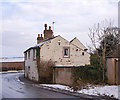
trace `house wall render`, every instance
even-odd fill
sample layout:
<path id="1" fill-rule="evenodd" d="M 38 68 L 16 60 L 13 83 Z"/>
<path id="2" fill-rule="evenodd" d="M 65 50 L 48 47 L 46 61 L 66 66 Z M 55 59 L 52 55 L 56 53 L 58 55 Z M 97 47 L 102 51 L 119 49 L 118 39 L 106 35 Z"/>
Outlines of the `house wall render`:
<path id="1" fill-rule="evenodd" d="M 54 39 L 48 42 L 42 46 L 41 45 L 40 52 L 40 59 L 47 61 L 51 60 L 56 62 L 56 64 L 55 62 L 56 66 L 73 66 L 78 65 L 82 66 L 80 65 L 90 64 L 90 58 L 89 60 L 90 55 L 86 52 L 83 50 L 82 50 L 74 45 L 70 43 L 64 39 L 60 36 L 59 36 Z M 69 46 L 70 50 L 70 57 L 63 57 L 63 48 L 67 47 L 65 48 L 68 48 Z M 61 42 L 59 46 L 58 41 L 62 41 Z M 81 54 L 84 52 L 84 55 Z"/>
<path id="2" fill-rule="evenodd" d="M 28 58 L 25 62 L 25 77 L 31 79 L 29 80 L 38 81 L 38 75 L 37 64 L 36 60 L 33 60 L 33 49 L 31 49 L 30 52 L 30 57 L 29 59 L 27 54 L 27 58 Z"/>
<path id="3" fill-rule="evenodd" d="M 62 84 L 72 86 L 74 81 L 72 75 L 72 71 L 73 67 L 54 67 L 53 74 L 53 83 L 60 84 Z"/>

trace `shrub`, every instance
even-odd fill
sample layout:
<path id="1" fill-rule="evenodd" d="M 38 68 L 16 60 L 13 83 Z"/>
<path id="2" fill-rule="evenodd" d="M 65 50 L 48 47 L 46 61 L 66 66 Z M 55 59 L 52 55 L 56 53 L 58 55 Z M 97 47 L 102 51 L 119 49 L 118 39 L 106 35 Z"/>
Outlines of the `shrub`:
<path id="1" fill-rule="evenodd" d="M 98 83 L 102 81 L 102 71 L 97 69 L 92 66 L 88 65 L 84 66 L 76 67 L 73 68 L 73 78 L 75 82 L 80 81 L 92 83 Z"/>
<path id="2" fill-rule="evenodd" d="M 2 71 L 8 71 L 8 68 L 6 67 L 2 67 Z"/>
<path id="3" fill-rule="evenodd" d="M 24 69 L 20 66 L 19 66 L 15 69 L 18 70 L 22 70 Z"/>
<path id="4" fill-rule="evenodd" d="M 18 67 L 2 67 L 1 66 L 0 71 L 4 71 L 15 70 L 22 70 L 24 69 L 20 66 Z"/>
<path id="5" fill-rule="evenodd" d="M 74 67 L 73 70 L 73 78 L 76 83 L 79 79 L 80 80 L 85 82 L 94 83 L 101 83 L 102 81 L 102 70 L 100 64 L 100 58 L 95 54 L 91 54 L 90 61 L 90 65 L 82 66 L 78 67 Z"/>
<path id="6" fill-rule="evenodd" d="M 42 83 L 53 83 L 53 68 L 55 65 L 53 61 L 49 60 L 50 61 L 37 61 L 38 65 L 37 63 L 38 67 L 37 65 L 38 69 L 39 77 L 39 82 Z"/>

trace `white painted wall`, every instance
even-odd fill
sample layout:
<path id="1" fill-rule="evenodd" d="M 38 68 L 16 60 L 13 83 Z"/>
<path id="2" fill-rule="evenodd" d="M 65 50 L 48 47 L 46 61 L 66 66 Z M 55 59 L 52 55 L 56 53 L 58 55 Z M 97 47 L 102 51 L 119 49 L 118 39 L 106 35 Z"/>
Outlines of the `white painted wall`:
<path id="1" fill-rule="evenodd" d="M 33 49 L 30 49 L 30 59 L 28 59 L 28 51 L 27 54 L 27 60 L 25 60 L 25 77 L 29 76 L 28 77 L 29 79 L 34 81 L 38 81 L 38 76 L 37 65 L 36 61 L 33 61 Z M 30 67 L 30 71 L 29 72 L 28 67 Z"/>

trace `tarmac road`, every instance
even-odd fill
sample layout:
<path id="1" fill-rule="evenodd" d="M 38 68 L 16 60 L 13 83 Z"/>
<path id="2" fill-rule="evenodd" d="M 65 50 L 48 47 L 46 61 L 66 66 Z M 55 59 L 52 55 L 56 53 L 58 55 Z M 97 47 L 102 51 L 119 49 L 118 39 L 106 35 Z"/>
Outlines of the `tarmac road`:
<path id="1" fill-rule="evenodd" d="M 48 90 L 41 88 L 37 88 L 39 87 L 34 86 L 31 84 L 26 83 L 24 84 L 20 84 L 22 83 L 18 81 L 17 78 L 17 77 L 21 77 L 19 76 L 23 75 L 23 73 L 5 73 L 7 74 L 2 74 L 2 98 L 77 98 L 77 97 L 69 95 L 56 92 Z M 79 99 L 82 100 L 84 99 Z"/>
<path id="2" fill-rule="evenodd" d="M 80 94 L 84 96 L 84 98 L 81 96 L 78 97 L 78 96 L 71 95 L 63 93 L 57 92 L 50 90 L 35 86 L 33 82 L 31 83 L 26 81 L 26 83 L 25 81 L 23 85 L 23 82 L 19 81 L 18 78 L 23 76 L 24 73 L 4 73 L 4 74 L 0 74 L 1 75 L 2 75 L 2 98 L 13 98 L 12 99 L 2 99 L 3 100 L 13 100 L 13 99 L 14 98 L 18 98 L 17 99 L 18 100 L 24 100 L 22 99 L 18 99 L 19 98 L 24 98 L 26 100 L 25 98 L 30 98 L 27 100 L 33 100 L 35 98 L 45 98 L 45 100 L 48 98 L 53 98 L 48 100 L 64 100 L 63 98 L 65 98 L 65 100 L 89 100 L 93 100 L 94 97 L 94 100 L 116 100 L 117 99 L 107 98 L 101 97 L 97 97 L 97 98 L 93 96 L 92 97 L 91 95 L 92 99 L 90 98 L 88 99 L 87 96 L 87 95 Z M 17 100 L 15 99 L 14 99 L 14 100 Z M 33 99 L 30 99 L 31 98 Z M 61 98 L 63 99 L 60 99 Z"/>

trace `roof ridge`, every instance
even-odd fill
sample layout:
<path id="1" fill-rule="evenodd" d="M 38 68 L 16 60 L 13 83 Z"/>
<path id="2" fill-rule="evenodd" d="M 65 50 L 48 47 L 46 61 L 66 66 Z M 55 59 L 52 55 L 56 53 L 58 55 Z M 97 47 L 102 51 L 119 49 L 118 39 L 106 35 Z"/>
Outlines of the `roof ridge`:
<path id="1" fill-rule="evenodd" d="M 77 38 L 75 37 L 69 42 L 71 42 L 75 39 Z"/>

